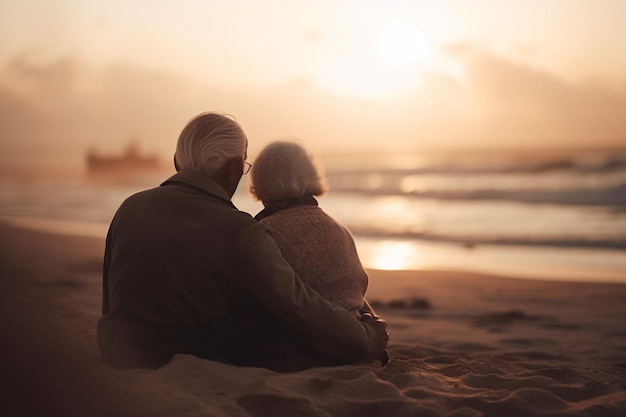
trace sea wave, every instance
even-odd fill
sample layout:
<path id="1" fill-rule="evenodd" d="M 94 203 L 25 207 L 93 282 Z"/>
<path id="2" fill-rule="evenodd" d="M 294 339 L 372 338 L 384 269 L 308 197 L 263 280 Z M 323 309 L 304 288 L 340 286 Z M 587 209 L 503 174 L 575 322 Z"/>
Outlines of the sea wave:
<path id="1" fill-rule="evenodd" d="M 370 195 L 397 195 L 405 197 L 445 200 L 498 200 L 537 204 L 579 205 L 584 206 L 612 206 L 622 210 L 626 205 L 626 152 L 616 152 L 590 153 L 552 156 L 546 155 L 522 158 L 509 156 L 492 157 L 485 155 L 462 158 L 433 159 L 421 164 L 409 165 L 394 165 L 393 160 L 388 160 L 383 164 L 344 168 L 333 167 L 325 172 L 331 192 Z"/>
<path id="2" fill-rule="evenodd" d="M 578 151 L 552 153 L 548 152 L 512 153 L 514 152 L 494 153 L 487 152 L 483 153 L 431 155 L 429 157 L 404 155 L 393 157 L 385 154 L 379 155 L 378 161 L 369 159 L 362 165 L 369 168 L 354 167 L 345 169 L 334 166 L 332 171 L 340 175 L 350 173 L 366 173 L 371 172 L 370 166 L 378 166 L 377 172 L 383 175 L 394 173 L 404 175 L 427 174 L 455 175 L 464 174 L 537 174 L 548 173 L 557 171 L 587 174 L 592 173 L 608 173 L 622 171 L 626 171 L 626 149 L 614 149 L 614 150 L 582 152 Z"/>
<path id="3" fill-rule="evenodd" d="M 469 249 L 471 249 L 479 245 L 524 246 L 537 246 L 561 248 L 615 249 L 616 250 L 626 250 L 626 237 L 612 239 L 587 237 L 583 238 L 567 237 L 541 237 L 513 236 L 509 237 L 503 236 L 489 236 L 485 235 L 481 236 L 455 236 L 426 232 L 399 231 L 373 227 L 362 227 L 351 225 L 349 230 L 357 237 L 416 240 L 458 244 Z"/>
<path id="4" fill-rule="evenodd" d="M 353 193 L 365 195 L 397 195 L 415 198 L 445 200 L 502 200 L 536 204 L 548 204 L 594 206 L 611 206 L 621 210 L 626 210 L 626 183 L 615 186 L 593 189 L 566 189 L 560 190 L 526 189 L 511 190 L 495 189 L 451 190 L 407 190 L 399 186 L 370 187 L 364 186 L 343 186 L 339 184 L 332 186 L 332 191 L 338 193 Z"/>

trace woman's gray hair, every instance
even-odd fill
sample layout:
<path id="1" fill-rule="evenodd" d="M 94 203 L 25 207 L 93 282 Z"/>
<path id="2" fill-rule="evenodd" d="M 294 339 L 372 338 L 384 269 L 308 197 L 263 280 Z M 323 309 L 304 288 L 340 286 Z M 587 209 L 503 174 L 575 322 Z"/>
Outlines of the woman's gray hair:
<path id="1" fill-rule="evenodd" d="M 326 182 L 320 167 L 313 156 L 302 146 L 297 143 L 288 141 L 277 141 L 269 144 L 259 153 L 252 166 L 249 191 L 251 195 L 264 203 L 269 203 L 282 200 L 298 198 L 309 195 L 318 196 L 323 195 L 327 190 Z"/>
<path id="2" fill-rule="evenodd" d="M 247 138 L 241 126 L 229 115 L 207 112 L 197 116 L 188 123 L 182 131 L 179 137 L 174 158 L 177 170 L 199 172 L 210 175 L 223 166 L 225 162 L 233 158 L 240 158 L 245 159 L 247 148 Z"/>

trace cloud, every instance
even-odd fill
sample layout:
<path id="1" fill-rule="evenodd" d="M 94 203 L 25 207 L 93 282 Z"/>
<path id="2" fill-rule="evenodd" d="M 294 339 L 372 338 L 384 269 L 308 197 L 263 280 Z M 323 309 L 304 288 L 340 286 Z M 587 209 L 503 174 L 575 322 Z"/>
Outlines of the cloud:
<path id="1" fill-rule="evenodd" d="M 592 146 L 596 144 L 614 145 L 626 143 L 626 126 L 623 122 L 626 112 L 626 89 L 612 89 L 600 81 L 574 82 L 565 80 L 552 73 L 503 58 L 487 51 L 460 45 L 453 45 L 447 51 L 458 57 L 463 63 L 469 93 L 474 97 L 473 101 L 481 123 L 476 133 L 521 146 L 538 146 L 546 143 L 555 146 Z"/>
<path id="2" fill-rule="evenodd" d="M 195 80 L 176 73 L 118 63 L 95 69 L 73 54 L 42 62 L 31 54 L 19 54 L 5 66 L 0 75 L 0 163 L 4 167 L 28 165 L 81 166 L 83 152 L 92 145 L 105 150 L 118 151 L 130 137 L 137 136 L 144 148 L 157 151 L 168 159 L 180 130 L 191 117 L 203 111 L 220 111 L 235 114 L 250 137 L 252 156 L 268 141 L 283 137 L 298 137 L 314 150 L 334 149 L 351 150 L 492 147 L 590 146 L 625 143 L 626 127 L 623 122 L 626 111 L 626 89 L 612 89 L 600 82 L 572 83 L 546 71 L 506 59 L 492 52 L 463 44 L 447 46 L 446 52 L 457 61 L 464 75 L 461 80 L 443 72 L 425 75 L 422 87 L 394 98 L 379 100 L 342 96 L 321 88 L 312 77 L 294 79 L 270 86 L 256 87 L 252 78 L 241 84 L 222 85 L 208 75 L 206 80 Z"/>
<path id="3" fill-rule="evenodd" d="M 344 134 L 333 130 L 345 123 L 356 127 L 359 116 L 354 107 L 341 98 L 328 102 L 327 94 L 320 91 L 310 79 L 300 79 L 269 87 L 255 87 L 249 84 L 222 86 L 208 77 L 205 82 L 191 79 L 176 73 L 132 66 L 124 63 L 113 64 L 103 68 L 92 68 L 78 57 L 65 56 L 48 62 L 40 62 L 30 57 L 19 55 L 9 62 L 0 76 L 0 163 L 3 167 L 40 166 L 81 166 L 84 152 L 92 147 L 109 152 L 119 151 L 130 138 L 137 137 L 144 148 L 159 152 L 167 160 L 173 151 L 180 130 L 191 117 L 203 111 L 231 112 L 242 124 L 251 140 L 252 149 L 259 149 L 264 143 L 280 137 L 295 136 L 327 140 L 345 139 Z"/>
<path id="4" fill-rule="evenodd" d="M 18 55 L 11 60 L 6 67 L 6 75 L 12 80 L 24 85 L 29 85 L 42 90 L 43 93 L 50 94 L 62 94 L 72 88 L 72 84 L 76 77 L 78 68 L 76 57 L 70 55 L 61 57 L 47 64 L 38 64 L 34 62 L 34 57 L 31 53 L 25 52 Z"/>
<path id="5" fill-rule="evenodd" d="M 138 136 L 144 146 L 160 151 L 175 141 L 176 130 L 195 112 L 202 107 L 202 97 L 194 92 L 199 90 L 192 82 L 170 73 L 134 68 L 118 64 L 99 70 L 91 68 L 77 57 L 63 57 L 47 63 L 39 63 L 20 54 L 7 64 L 0 78 L 0 115 L 2 123 L 0 133 L 0 162 L 4 165 L 81 165 L 82 153 L 90 146 L 117 149 L 132 136 Z"/>

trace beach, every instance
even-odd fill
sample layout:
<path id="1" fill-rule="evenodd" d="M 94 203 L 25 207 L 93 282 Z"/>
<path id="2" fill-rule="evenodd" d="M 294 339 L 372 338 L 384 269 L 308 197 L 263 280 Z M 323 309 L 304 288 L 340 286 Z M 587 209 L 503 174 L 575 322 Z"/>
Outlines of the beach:
<path id="1" fill-rule="evenodd" d="M 626 284 L 557 281 L 491 276 L 459 270 L 441 271 L 396 271 L 368 270 L 371 282 L 366 296 L 389 325 L 391 363 L 384 369 L 363 365 L 350 365 L 282 374 L 259 368 L 243 368 L 177 354 L 170 363 L 156 370 L 115 370 L 100 362 L 94 333 L 101 307 L 101 263 L 105 237 L 87 237 L 36 231 L 0 223 L 0 272 L 3 280 L 1 328 L 2 338 L 3 415 L 236 416 L 597 416 L 626 416 Z"/>

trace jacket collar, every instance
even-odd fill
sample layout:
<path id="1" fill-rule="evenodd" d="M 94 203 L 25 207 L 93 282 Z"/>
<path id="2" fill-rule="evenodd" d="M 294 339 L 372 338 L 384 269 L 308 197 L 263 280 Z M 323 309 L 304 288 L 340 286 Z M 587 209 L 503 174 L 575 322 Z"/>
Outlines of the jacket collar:
<path id="1" fill-rule="evenodd" d="M 264 218 L 268 217 L 282 210 L 294 207 L 303 206 L 318 206 L 317 200 L 311 195 L 307 195 L 299 198 L 286 199 L 273 202 L 266 207 L 258 213 L 255 217 L 255 219 L 260 220 Z"/>
<path id="2" fill-rule="evenodd" d="M 220 199 L 226 202 L 233 207 L 236 208 L 225 190 L 209 177 L 199 173 L 188 171 L 180 171 L 175 174 L 162 183 L 161 186 L 164 186 L 177 183 L 198 189 L 204 192 Z"/>

